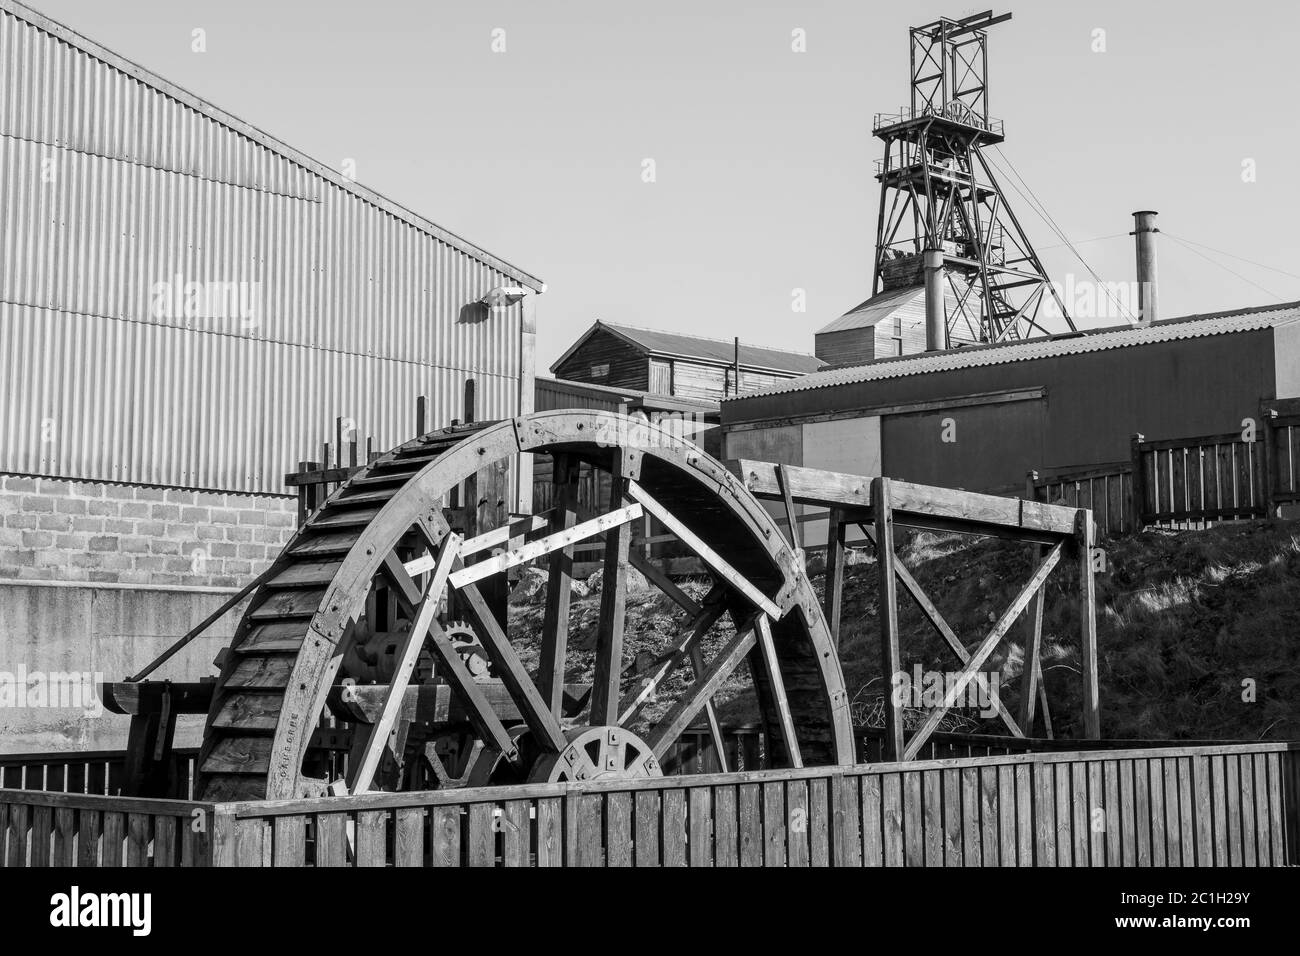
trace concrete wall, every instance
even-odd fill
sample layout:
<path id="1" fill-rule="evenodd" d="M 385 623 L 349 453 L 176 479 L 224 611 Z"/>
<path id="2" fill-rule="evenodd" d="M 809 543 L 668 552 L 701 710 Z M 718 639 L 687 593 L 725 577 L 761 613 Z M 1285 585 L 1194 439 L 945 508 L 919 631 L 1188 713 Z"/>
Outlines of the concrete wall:
<path id="1" fill-rule="evenodd" d="M 89 685 L 101 679 L 120 680 L 141 668 L 263 570 L 275 558 L 294 531 L 296 502 L 284 497 L 208 493 L 11 475 L 0 477 L 0 734 L 4 752 L 123 748 L 128 718 L 96 711 L 94 697 L 81 697 L 82 707 L 50 707 L 12 692 L 26 678 L 34 690 L 50 672 L 86 674 Z M 154 675 L 161 679 L 194 680 L 215 674 L 211 660 L 228 643 L 240 616 L 238 607 Z M 179 723 L 178 744 L 197 743 L 203 719 L 195 716 Z"/>

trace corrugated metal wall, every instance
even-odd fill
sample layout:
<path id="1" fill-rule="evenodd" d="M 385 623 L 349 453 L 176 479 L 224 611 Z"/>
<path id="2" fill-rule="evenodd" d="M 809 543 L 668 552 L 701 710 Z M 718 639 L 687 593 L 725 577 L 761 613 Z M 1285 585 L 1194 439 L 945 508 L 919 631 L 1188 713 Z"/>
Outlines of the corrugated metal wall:
<path id="1" fill-rule="evenodd" d="M 432 425 L 458 415 L 464 380 L 477 378 L 479 418 L 505 417 L 519 410 L 522 304 L 490 311 L 473 303 L 494 286 L 523 284 L 539 290 L 541 283 L 332 173 L 291 150 L 8 1 L 0 5 L 0 471 L 253 492 L 282 491 L 282 475 L 299 457 L 315 457 L 336 416 L 349 417 L 382 448 L 414 433 L 414 397 L 427 394 L 433 403 Z M 229 294 L 233 308 L 204 296 Z M 200 301 L 189 309 L 184 294 L 198 291 Z"/>

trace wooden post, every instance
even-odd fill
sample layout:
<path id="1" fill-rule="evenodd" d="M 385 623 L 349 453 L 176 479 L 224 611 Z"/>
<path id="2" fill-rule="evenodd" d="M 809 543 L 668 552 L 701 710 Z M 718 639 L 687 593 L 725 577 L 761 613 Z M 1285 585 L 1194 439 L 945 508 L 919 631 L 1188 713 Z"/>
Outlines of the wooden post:
<path id="1" fill-rule="evenodd" d="M 845 556 L 846 526 L 843 509 L 833 508 L 828 512 L 828 530 L 825 578 L 824 608 L 828 626 L 834 646 L 839 648 L 840 619 L 842 611 Z"/>
<path id="2" fill-rule="evenodd" d="M 1277 410 L 1267 408 L 1261 401 L 1260 412 L 1260 427 L 1256 437 L 1261 443 L 1260 465 L 1262 472 L 1262 500 L 1265 518 L 1272 519 L 1280 516 L 1276 500 L 1277 481 L 1276 470 L 1276 438 L 1275 421 L 1278 415 Z"/>
<path id="3" fill-rule="evenodd" d="M 631 529 L 629 524 L 623 523 L 606 532 L 600 615 L 597 635 L 590 721 L 592 725 L 616 725 L 619 721 L 620 683 L 626 612 L 626 597 Z M 611 481 L 610 510 L 614 511 L 627 505 L 627 487 L 629 479 L 637 477 L 628 452 L 616 457 Z"/>
<path id="4" fill-rule="evenodd" d="M 1131 533 L 1140 533 L 1143 527 L 1143 516 L 1145 507 L 1146 485 L 1142 462 L 1141 445 L 1145 440 L 1141 433 L 1135 433 L 1131 438 L 1130 452 L 1131 460 L 1130 509 Z"/>
<path id="5" fill-rule="evenodd" d="M 1083 701 L 1084 711 L 1083 718 L 1085 737 L 1089 739 L 1101 739 L 1097 663 L 1097 642 L 1095 581 L 1093 572 L 1092 553 L 1095 541 L 1095 533 L 1092 512 L 1081 508 L 1077 513 L 1077 537 L 1079 556 L 1079 610 L 1081 633 L 1080 659 L 1084 686 Z"/>
<path id="6" fill-rule="evenodd" d="M 542 633 L 542 644 L 539 666 L 539 688 L 554 716 L 558 719 L 562 712 L 572 584 L 573 548 L 567 547 L 551 554 L 548 571 L 547 598 Z M 581 463 L 567 454 L 554 455 L 552 463 L 553 501 L 551 532 L 556 533 L 572 528 L 577 522 L 578 477 Z"/>
<path id="7" fill-rule="evenodd" d="M 884 706 L 886 724 L 882 745 L 882 760 L 887 761 L 899 761 L 904 753 L 903 724 L 903 709 L 893 692 L 894 678 L 902 671 L 898 616 L 892 507 L 890 501 L 890 478 L 876 477 L 871 480 L 871 498 L 874 515 L 879 583 L 879 611 L 881 630 L 881 666 L 887 698 Z"/>
<path id="8" fill-rule="evenodd" d="M 1028 634 L 1025 642 L 1020 713 L 1020 727 L 1025 736 L 1033 736 L 1033 726 L 1041 676 L 1040 654 L 1044 603 L 1043 588 L 1035 593 L 1026 622 Z M 1035 500 L 1038 472 L 1031 470 L 1026 475 L 1025 496 L 1027 500 Z M 1037 544 L 1030 549 L 1033 559 L 1031 566 L 1036 568 L 1043 560 L 1043 546 Z"/>

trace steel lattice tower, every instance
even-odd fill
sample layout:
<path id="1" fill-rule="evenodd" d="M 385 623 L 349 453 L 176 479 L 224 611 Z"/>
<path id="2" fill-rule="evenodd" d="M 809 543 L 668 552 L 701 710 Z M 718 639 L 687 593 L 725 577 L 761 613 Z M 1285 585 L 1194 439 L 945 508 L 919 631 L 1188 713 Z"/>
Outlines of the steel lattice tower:
<path id="1" fill-rule="evenodd" d="M 885 142 L 884 158 L 876 166 L 881 191 L 873 294 L 924 284 L 925 252 L 940 253 L 947 340 L 940 347 L 976 342 L 998 342 L 1051 332 L 1039 321 L 1041 306 L 1051 295 L 1070 330 L 1075 327 L 982 152 L 1004 140 L 1002 121 L 989 117 L 987 27 L 1010 19 L 1011 13 L 994 17 L 991 11 L 959 19 L 942 19 L 910 30 L 911 104 L 895 114 L 876 114 L 872 132 Z"/>

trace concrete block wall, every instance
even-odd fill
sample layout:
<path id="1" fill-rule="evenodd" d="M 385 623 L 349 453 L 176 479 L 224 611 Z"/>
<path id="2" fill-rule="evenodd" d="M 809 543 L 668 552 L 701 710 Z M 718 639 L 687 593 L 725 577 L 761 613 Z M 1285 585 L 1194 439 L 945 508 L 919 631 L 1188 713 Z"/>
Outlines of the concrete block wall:
<path id="1" fill-rule="evenodd" d="M 17 682 L 40 683 L 40 675 L 83 674 L 94 687 L 100 680 L 117 681 L 139 670 L 266 568 L 292 536 L 296 523 L 296 498 L 215 493 L 120 484 L 0 475 L 0 690 Z M 0 753 L 125 748 L 129 718 L 96 708 L 37 705 L 0 693 Z M 237 607 L 152 676 L 156 679 L 191 681 L 215 675 L 213 658 L 231 639 L 243 607 Z M 201 736 L 202 716 L 183 716 L 177 731 L 177 746 L 196 746 Z"/>
<path id="2" fill-rule="evenodd" d="M 228 588 L 239 588 L 265 569 L 292 536 L 296 522 L 296 499 L 279 496 L 231 494 L 9 475 L 0 479 L 0 578 L 15 581 L 53 581 Z"/>

